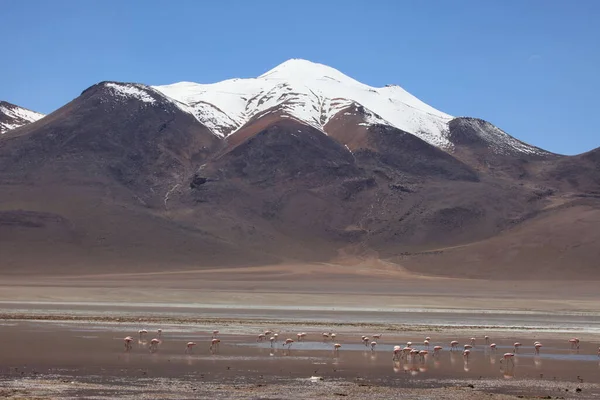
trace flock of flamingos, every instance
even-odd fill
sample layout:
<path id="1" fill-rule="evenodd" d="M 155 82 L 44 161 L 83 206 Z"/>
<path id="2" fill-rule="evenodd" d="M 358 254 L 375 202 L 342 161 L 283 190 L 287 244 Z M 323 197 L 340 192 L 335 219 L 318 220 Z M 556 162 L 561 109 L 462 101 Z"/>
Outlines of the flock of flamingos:
<path id="1" fill-rule="evenodd" d="M 429 355 L 431 337 L 426 337 L 422 343 L 422 349 L 416 349 L 410 341 L 403 347 L 398 345 L 394 346 L 392 359 L 396 361 L 405 360 L 425 362 L 425 358 Z M 459 348 L 459 342 L 455 340 L 450 342 L 450 351 L 461 351 L 465 362 L 468 362 L 472 350 L 475 345 L 477 339 L 473 337 L 468 343 Z M 275 347 L 279 340 L 279 334 L 272 331 L 267 330 L 257 336 L 257 342 L 270 341 L 271 347 Z M 514 364 L 513 359 L 523 344 L 519 342 L 515 342 L 513 352 L 507 352 L 502 355 L 500 362 L 505 361 L 507 365 Z M 324 342 L 330 341 L 336 354 L 343 346 L 335 341 L 337 334 L 330 332 L 326 332 L 321 334 Z M 377 345 L 377 340 L 381 338 L 381 334 L 374 334 L 371 338 L 363 335 L 360 341 L 374 352 Z M 162 330 L 158 328 L 156 337 L 149 341 L 149 351 L 153 353 L 157 351 L 159 346 L 162 342 Z M 218 330 L 213 330 L 209 348 L 211 352 L 218 350 L 220 342 Z M 497 351 L 497 343 L 490 343 L 490 338 L 486 334 L 483 338 L 487 347 L 493 352 Z M 133 336 L 124 337 L 125 351 L 128 352 L 132 350 Z M 579 349 L 581 341 L 577 338 L 572 338 L 568 341 L 571 349 Z M 543 346 L 541 342 L 535 340 L 533 344 L 534 354 L 539 355 Z M 444 347 L 435 344 L 432 348 L 432 356 L 437 358 Z M 197 343 L 190 340 L 185 347 L 185 353 L 191 354 Z M 287 338 L 281 342 L 282 347 L 290 349 L 295 340 Z M 144 343 L 148 331 L 144 329 L 138 331 L 140 342 Z M 296 334 L 298 342 L 305 341 L 308 333 L 302 332 Z M 600 359 L 600 347 L 598 347 L 598 356 Z"/>

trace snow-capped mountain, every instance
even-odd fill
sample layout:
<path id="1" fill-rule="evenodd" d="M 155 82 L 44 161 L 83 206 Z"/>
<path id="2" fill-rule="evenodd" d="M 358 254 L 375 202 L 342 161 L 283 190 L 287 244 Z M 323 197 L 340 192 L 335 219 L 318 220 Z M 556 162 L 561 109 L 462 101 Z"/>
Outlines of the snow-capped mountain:
<path id="1" fill-rule="evenodd" d="M 36 121 L 44 117 L 44 114 L 38 113 L 30 110 L 4 101 L 0 101 L 0 134 L 3 134 L 8 131 L 28 124 Z"/>
<path id="2" fill-rule="evenodd" d="M 246 79 L 232 79 L 212 84 L 200 84 L 189 82 L 183 82 L 162 86 L 153 86 L 157 90 L 189 107 L 197 118 L 219 136 L 226 137 L 234 132 L 254 117 L 276 108 L 316 128 L 323 130 L 330 119 L 340 112 L 356 104 L 361 105 L 373 114 L 368 122 L 390 125 L 418 136 L 426 141 L 439 147 L 446 148 L 452 146 L 447 137 L 447 124 L 453 117 L 424 103 L 400 87 L 392 85 L 381 88 L 375 88 L 361 83 L 328 66 L 299 59 L 291 59 L 256 78 Z"/>
<path id="3" fill-rule="evenodd" d="M 455 118 L 426 104 L 397 85 L 390 85 L 380 88 L 368 86 L 328 66 L 300 59 L 293 59 L 285 62 L 256 78 L 244 79 L 233 79 L 211 84 L 201 84 L 190 82 L 181 82 L 152 88 L 172 99 L 184 110 L 191 113 L 218 137 L 227 137 L 255 118 L 277 111 L 299 120 L 327 133 L 327 123 L 339 115 L 352 115 L 358 105 L 364 110 L 364 125 L 382 124 L 391 126 L 412 134 L 441 149 L 451 151 L 455 144 L 450 136 L 449 122 Z M 496 128 L 483 133 L 482 140 L 489 142 L 491 150 L 503 153 L 507 151 L 529 154 L 540 154 L 541 149 L 522 143 Z"/>

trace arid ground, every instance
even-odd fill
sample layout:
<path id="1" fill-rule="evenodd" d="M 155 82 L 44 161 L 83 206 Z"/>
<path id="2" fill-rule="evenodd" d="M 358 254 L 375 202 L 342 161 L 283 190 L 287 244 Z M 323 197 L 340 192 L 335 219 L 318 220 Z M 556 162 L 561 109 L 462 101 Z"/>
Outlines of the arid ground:
<path id="1" fill-rule="evenodd" d="M 348 265 L 288 265 L 161 273 L 74 275 L 5 275 L 0 281 L 0 396 L 11 398 L 337 398 L 446 398 L 450 399 L 509 398 L 598 398 L 600 394 L 600 316 L 597 283 L 582 281 L 490 281 L 416 276 L 385 262 L 367 262 Z M 431 337 L 429 354 L 424 358 L 392 360 L 392 347 L 412 342 L 417 349 L 425 349 L 424 338 Z M 501 361 L 503 353 L 513 351 L 514 342 L 523 343 L 513 365 Z M 361 335 L 381 334 L 373 351 L 361 343 Z M 257 341 L 258 334 L 268 329 L 279 334 L 277 342 Z M 158 350 L 151 354 L 148 343 L 161 328 L 163 332 Z M 468 361 L 463 358 L 462 348 L 473 336 L 477 340 Z M 219 330 L 220 348 L 208 350 L 213 330 Z M 135 339 L 131 351 L 125 353 L 123 338 L 129 334 Z M 568 340 L 573 336 L 581 339 L 580 349 L 571 349 Z M 184 352 L 187 341 L 197 342 L 192 355 Z M 533 341 L 544 343 L 539 355 L 534 355 Z M 498 344 L 497 352 L 491 351 L 483 336 Z M 337 334 L 334 342 L 322 338 L 323 331 Z M 459 340 L 460 349 L 450 352 L 450 340 Z M 287 337 L 295 340 L 290 349 L 281 345 Z M 435 344 L 444 347 L 439 356 L 432 355 Z M 298 342 L 298 332 L 307 332 L 306 340 Z M 139 340 L 139 329 L 149 330 L 143 340 Z M 335 341 L 343 345 L 337 353 L 332 350 Z"/>

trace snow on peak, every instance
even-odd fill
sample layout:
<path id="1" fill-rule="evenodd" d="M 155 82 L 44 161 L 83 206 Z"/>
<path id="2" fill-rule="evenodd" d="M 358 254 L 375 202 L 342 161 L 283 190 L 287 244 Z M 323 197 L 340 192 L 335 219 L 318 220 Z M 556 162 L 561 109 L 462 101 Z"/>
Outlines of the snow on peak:
<path id="1" fill-rule="evenodd" d="M 44 114 L 38 113 L 22 107 L 17 106 L 8 102 L 0 101 L 0 134 L 3 134 L 8 131 L 28 124 L 36 121 L 44 117 Z"/>
<path id="2" fill-rule="evenodd" d="M 140 84 L 124 83 L 109 82 L 105 83 L 105 87 L 109 88 L 113 91 L 116 96 L 124 99 L 133 98 L 137 99 L 145 103 L 154 104 L 157 102 L 153 97 L 149 95 L 147 90 L 145 86 Z"/>
<path id="3" fill-rule="evenodd" d="M 199 121 L 205 124 L 218 136 L 225 137 L 233 133 L 252 118 L 272 108 L 276 108 L 318 129 L 323 130 L 328 121 L 343 109 L 355 103 L 362 106 L 380 117 L 366 122 L 372 124 L 384 121 L 389 125 L 413 134 L 434 145 L 443 148 L 449 148 L 453 145 L 448 139 L 448 123 L 453 117 L 427 105 L 398 86 L 392 86 L 377 88 L 363 84 L 331 67 L 301 59 L 290 59 L 256 78 L 244 79 L 232 79 L 212 84 L 202 84 L 185 82 L 153 87 L 165 95 L 187 105 Z"/>

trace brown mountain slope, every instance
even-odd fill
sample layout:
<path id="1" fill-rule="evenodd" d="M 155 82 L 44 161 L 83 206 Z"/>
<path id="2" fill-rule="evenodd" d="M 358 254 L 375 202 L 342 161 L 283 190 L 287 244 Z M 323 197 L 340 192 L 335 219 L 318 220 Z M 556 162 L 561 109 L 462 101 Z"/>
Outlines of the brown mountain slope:
<path id="1" fill-rule="evenodd" d="M 406 254 L 393 260 L 412 271 L 435 275 L 491 279 L 533 279 L 542 280 L 565 279 L 598 279 L 600 275 L 598 264 L 600 257 L 600 201 L 595 199 L 569 201 L 562 205 L 549 208 L 494 237 L 462 246 L 443 248 L 418 254 Z"/>
<path id="2" fill-rule="evenodd" d="M 297 262 L 327 262 L 341 256 L 374 256 L 395 260 L 418 272 L 457 276 L 505 278 L 505 272 L 527 267 L 526 278 L 542 272 L 554 278 L 572 278 L 571 263 L 594 279 L 600 279 L 600 271 L 594 263 L 596 236 L 592 230 L 598 214 L 598 150 L 575 157 L 561 157 L 544 152 L 531 156 L 488 145 L 499 137 L 496 128 L 479 120 L 458 122 L 449 128 L 455 148 L 446 152 L 410 134 L 385 125 L 368 124 L 368 111 L 358 108 L 340 113 L 327 124 L 325 133 L 287 115 L 281 110 L 269 110 L 223 141 L 169 99 L 142 85 L 105 82 L 85 90 L 79 98 L 34 124 L 8 132 L 0 140 L 0 272 L 74 272 L 169 270 L 275 263 L 290 260 Z M 569 226 L 569 221 L 579 218 L 585 222 Z M 555 249 L 560 243 L 571 244 L 560 251 Z"/>

